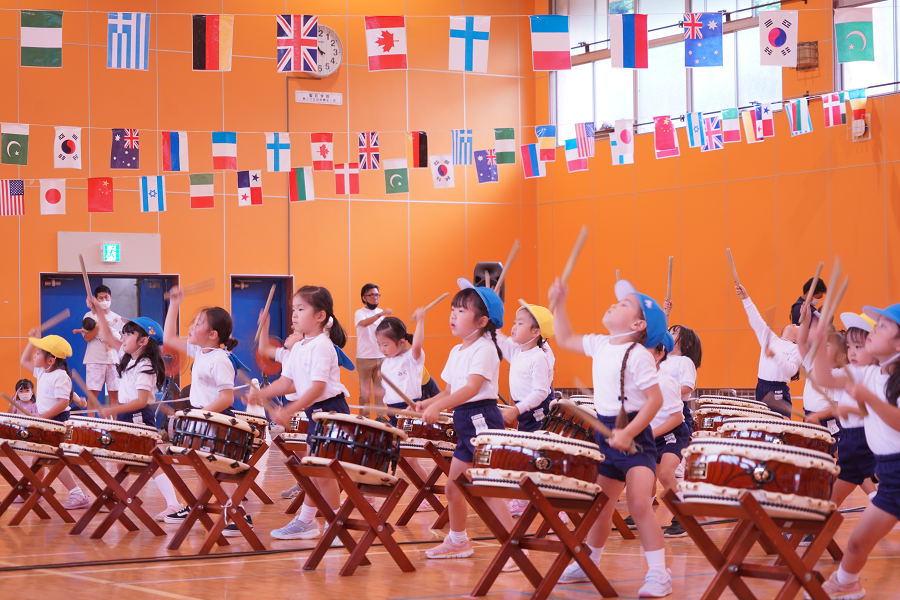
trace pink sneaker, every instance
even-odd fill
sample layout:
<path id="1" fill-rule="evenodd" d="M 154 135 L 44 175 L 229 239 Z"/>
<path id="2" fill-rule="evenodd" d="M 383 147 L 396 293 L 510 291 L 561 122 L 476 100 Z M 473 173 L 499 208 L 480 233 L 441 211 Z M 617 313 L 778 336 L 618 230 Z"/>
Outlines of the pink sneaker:
<path id="1" fill-rule="evenodd" d="M 526 501 L 515 499 L 509 501 L 508 506 L 512 517 L 516 518 L 522 515 L 527 507 L 529 503 Z"/>
<path id="2" fill-rule="evenodd" d="M 564 524 L 568 524 L 569 520 L 566 512 L 562 511 L 558 512 L 558 516 L 562 522 Z"/>
<path id="3" fill-rule="evenodd" d="M 434 510 L 434 509 L 427 500 L 423 500 L 418 507 L 417 506 L 416 512 L 421 512 Z"/>
<path id="4" fill-rule="evenodd" d="M 426 558 L 431 559 L 447 559 L 466 558 L 470 556 L 475 552 L 468 538 L 464 543 L 459 544 L 455 544 L 451 542 L 448 535 L 439 546 L 431 548 L 425 551 Z"/>
<path id="5" fill-rule="evenodd" d="M 90 507 L 91 503 L 85 494 L 74 493 L 69 495 L 68 499 L 61 505 L 67 510 L 72 510 L 85 509 Z"/>
<path id="6" fill-rule="evenodd" d="M 826 594 L 833 600 L 858 600 L 866 597 L 866 592 L 858 580 L 849 585 L 843 585 L 838 582 L 837 577 L 837 572 L 834 572 L 822 586 Z M 807 592 L 804 592 L 804 598 L 812 598 Z"/>

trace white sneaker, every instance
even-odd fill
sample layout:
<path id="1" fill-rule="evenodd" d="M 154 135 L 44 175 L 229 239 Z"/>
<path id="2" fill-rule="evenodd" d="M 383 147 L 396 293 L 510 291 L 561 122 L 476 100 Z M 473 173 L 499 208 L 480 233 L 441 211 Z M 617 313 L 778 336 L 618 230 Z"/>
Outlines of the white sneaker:
<path id="1" fill-rule="evenodd" d="M 646 575 L 644 584 L 638 592 L 638 596 L 642 598 L 658 598 L 667 596 L 672 593 L 672 578 L 670 569 L 666 569 L 662 571 L 658 570 L 649 570 Z"/>
<path id="2" fill-rule="evenodd" d="M 577 562 L 574 562 L 567 566 L 563 573 L 558 580 L 557 584 L 568 584 L 590 582 L 590 580 Z"/>
<path id="3" fill-rule="evenodd" d="M 158 522 L 166 522 L 165 520 L 168 515 L 181 511 L 183 507 L 180 505 L 169 505 L 168 507 L 154 517 L 154 520 Z"/>
<path id="4" fill-rule="evenodd" d="M 528 506 L 529 502 L 517 499 L 509 500 L 508 506 L 512 517 L 516 518 L 522 515 Z"/>
<path id="5" fill-rule="evenodd" d="M 308 523 L 301 522 L 298 515 L 284 527 L 271 531 L 270 534 L 273 538 L 285 540 L 300 539 L 315 539 L 321 536 L 320 530 L 315 520 Z"/>

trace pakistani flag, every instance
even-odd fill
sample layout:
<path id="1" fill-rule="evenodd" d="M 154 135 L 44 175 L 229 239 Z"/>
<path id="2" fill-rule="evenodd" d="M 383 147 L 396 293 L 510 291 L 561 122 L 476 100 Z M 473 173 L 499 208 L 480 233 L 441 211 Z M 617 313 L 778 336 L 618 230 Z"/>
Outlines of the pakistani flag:
<path id="1" fill-rule="evenodd" d="M 494 130 L 495 132 L 495 142 L 496 162 L 499 164 L 515 164 L 516 149 L 515 146 L 515 134 L 513 128 L 498 128 Z"/>
<path id="2" fill-rule="evenodd" d="M 0 126 L 0 159 L 0 163 L 4 164 L 21 165 L 27 165 L 29 133 L 29 124 L 9 124 L 5 123 Z"/>
<path id="3" fill-rule="evenodd" d="M 875 61 L 874 50 L 873 23 L 872 8 L 851 8 L 849 9 L 836 9 L 834 15 L 835 37 L 834 42 L 838 50 L 838 63 L 861 61 Z"/>
<path id="4" fill-rule="evenodd" d="M 409 186 L 407 160 L 403 159 L 391 159 L 382 161 L 385 175 L 385 180 L 386 194 L 405 193 L 409 193 Z"/>
<path id="5" fill-rule="evenodd" d="M 34 67 L 62 67 L 62 11 L 34 11 L 22 10 L 21 15 L 21 66 Z"/>

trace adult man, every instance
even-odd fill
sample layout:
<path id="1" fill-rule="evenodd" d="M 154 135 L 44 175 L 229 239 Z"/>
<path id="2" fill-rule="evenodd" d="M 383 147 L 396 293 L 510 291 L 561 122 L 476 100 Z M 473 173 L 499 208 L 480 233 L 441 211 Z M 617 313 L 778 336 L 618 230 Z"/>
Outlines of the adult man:
<path id="1" fill-rule="evenodd" d="M 791 322 L 795 325 L 799 325 L 801 308 L 812 285 L 813 280 L 812 278 L 803 285 L 803 295 L 799 297 L 791 307 Z M 816 307 L 827 292 L 827 287 L 824 281 L 818 279 L 811 303 L 812 313 L 814 317 L 821 317 Z"/>
<path id="2" fill-rule="evenodd" d="M 360 386 L 360 394 L 359 405 L 364 406 L 369 404 L 370 396 L 374 393 L 374 405 L 381 406 L 384 393 L 381 382 L 380 366 L 384 358 L 378 347 L 375 335 L 376 328 L 383 318 L 392 314 L 392 309 L 381 310 L 378 306 L 380 295 L 378 285 L 371 283 L 367 283 L 361 289 L 361 299 L 365 306 L 356 311 L 354 319 L 357 341 L 356 356 L 357 360 L 356 364 Z"/>
<path id="3" fill-rule="evenodd" d="M 92 311 L 85 313 L 84 319 L 91 318 L 94 322 L 94 327 L 82 329 L 87 346 L 84 357 L 83 363 L 86 367 L 86 382 L 88 387 L 98 399 L 102 399 L 101 392 L 105 383 L 111 404 L 117 403 L 119 378 L 115 365 L 117 361 L 117 353 L 108 348 L 106 342 L 100 334 L 100 328 L 97 324 L 98 315 Z M 101 284 L 95 288 L 94 293 L 102 308 L 103 316 L 107 321 L 113 334 L 117 339 L 121 339 L 121 332 L 125 322 L 121 316 L 111 311 L 111 289 Z"/>

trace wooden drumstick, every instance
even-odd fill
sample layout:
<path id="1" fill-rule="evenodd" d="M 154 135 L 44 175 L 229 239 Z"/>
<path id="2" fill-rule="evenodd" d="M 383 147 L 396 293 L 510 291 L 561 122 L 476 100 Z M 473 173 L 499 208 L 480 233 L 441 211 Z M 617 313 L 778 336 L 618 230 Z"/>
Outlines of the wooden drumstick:
<path id="1" fill-rule="evenodd" d="M 424 311 L 427 313 L 429 311 L 449 296 L 449 293 L 445 292 L 446 293 L 441 294 L 438 298 L 429 304 L 424 307 Z M 413 316 L 412 321 L 414 322 L 416 321 L 415 316 Z"/>
<path id="2" fill-rule="evenodd" d="M 836 256 L 834 261 L 827 288 L 829 291 L 826 295 L 821 311 L 820 311 L 823 316 L 826 314 L 834 300 L 834 292 L 838 284 L 842 265 L 840 257 Z M 826 318 L 826 323 L 830 322 Z"/>
<path id="3" fill-rule="evenodd" d="M 69 318 L 70 314 L 70 310 L 67 308 L 61 312 L 47 320 L 39 326 L 39 330 L 42 332 L 65 320 Z"/>
<path id="4" fill-rule="evenodd" d="M 590 389 L 589 390 L 582 380 L 576 376 L 574 380 L 575 386 L 578 388 L 582 395 L 588 396 L 592 397 L 594 395 Z"/>
<path id="5" fill-rule="evenodd" d="M 489 272 L 486 268 L 484 272 L 485 287 L 491 288 L 490 278 L 490 274 Z"/>
<path id="6" fill-rule="evenodd" d="M 583 225 L 578 237 L 574 245 L 571 253 L 562 273 L 561 279 L 561 283 L 566 284 L 569 279 L 586 240 L 589 232 L 587 225 Z M 552 313 L 555 308 L 556 302 L 554 299 L 550 304 L 549 309 Z"/>
<path id="7" fill-rule="evenodd" d="M 185 296 L 210 290 L 214 289 L 215 285 L 215 278 L 207 278 L 194 283 L 194 284 L 189 285 L 182 288 L 182 292 Z M 169 292 L 166 292 L 163 297 L 168 300 L 169 298 Z"/>
<path id="8" fill-rule="evenodd" d="M 82 254 L 79 255 L 80 264 L 87 295 L 88 298 L 92 298 L 93 294 L 90 285 L 89 279 L 87 274 L 84 260 Z"/>
<path id="9" fill-rule="evenodd" d="M 849 276 L 846 276 L 839 290 L 830 303 L 826 301 L 828 305 L 827 312 L 823 313 L 823 323 L 826 324 L 830 322 L 834 315 L 839 304 L 845 293 L 849 283 Z M 822 338 L 817 338 L 813 344 L 807 356 L 808 358 L 808 364 L 811 364 L 815 357 L 819 348 Z"/>
<path id="10" fill-rule="evenodd" d="M 666 296 L 667 301 L 671 302 L 672 281 L 673 273 L 673 265 L 674 257 L 670 256 L 668 260 L 668 278 Z M 670 314 L 670 308 L 666 308 L 665 313 L 667 320 Z"/>
<path id="11" fill-rule="evenodd" d="M 620 281 L 620 273 L 619 269 L 616 269 L 616 282 Z"/>
<path id="12" fill-rule="evenodd" d="M 411 408 L 415 409 L 415 403 L 413 402 L 382 372 L 381 375 L 382 380 L 397 393 L 406 404 Z"/>
<path id="13" fill-rule="evenodd" d="M 851 384 L 855 384 L 856 380 L 852 373 L 849 370 L 846 365 L 843 368 L 843 370 L 845 375 Z M 864 401 L 857 400 L 859 410 L 862 416 L 865 417 L 868 415 L 868 412 Z"/>
<path id="14" fill-rule="evenodd" d="M 825 262 L 820 261 L 817 268 L 805 301 L 801 309 L 799 322 L 802 323 L 804 318 L 805 313 L 811 304 L 812 299 L 814 295 L 824 263 Z"/>
<path id="15" fill-rule="evenodd" d="M 733 278 L 735 285 L 739 286 L 741 285 L 739 279 L 735 264 L 733 258 L 730 248 L 726 248 L 727 255 L 731 268 L 733 274 Z"/>
<path id="16" fill-rule="evenodd" d="M 560 403 L 565 405 L 577 416 L 590 425 L 595 429 L 608 438 L 612 437 L 613 431 L 604 425 L 592 414 L 570 400 L 561 400 Z M 639 451 L 637 446 L 632 439 L 631 445 L 628 451 L 629 454 L 635 454 Z"/>
<path id="17" fill-rule="evenodd" d="M 417 412 L 404 409 L 397 409 L 389 407 L 374 406 L 348 405 L 348 408 L 362 410 L 377 413 L 394 415 L 418 419 L 422 419 L 422 413 Z M 438 420 L 439 423 L 448 423 L 452 421 L 447 417 L 441 416 Z"/>
<path id="18" fill-rule="evenodd" d="M 520 245 L 517 238 L 514 242 L 506 262 L 504 264 L 500 275 L 496 283 L 493 287 L 494 291 L 498 293 L 505 279 L 510 267 L 518 252 Z"/>
<path id="19" fill-rule="evenodd" d="M 266 317 L 267 318 L 269 311 L 276 289 L 276 284 L 272 284 L 263 312 L 260 318 L 260 322 L 254 339 L 254 344 L 257 344 L 259 342 L 265 322 Z"/>
<path id="20" fill-rule="evenodd" d="M 99 413 L 102 408 L 102 406 L 97 398 L 87 386 L 83 379 L 77 371 L 71 370 L 71 376 L 84 392 L 88 400 L 88 405 L 93 404 L 94 406 L 93 412 Z"/>
<path id="21" fill-rule="evenodd" d="M 16 401 L 4 393 L 0 393 L 0 397 L 6 400 L 9 404 L 13 406 L 25 415 L 30 415 L 31 413 L 25 409 Z"/>
<path id="22" fill-rule="evenodd" d="M 792 414 L 801 418 L 801 419 L 805 419 L 806 415 L 803 413 L 798 411 L 788 402 L 784 400 L 775 400 L 774 393 L 770 392 L 764 396 L 763 401 L 765 404 L 771 408 L 780 409 L 775 412 L 780 412 L 780 410 L 787 410 Z"/>

